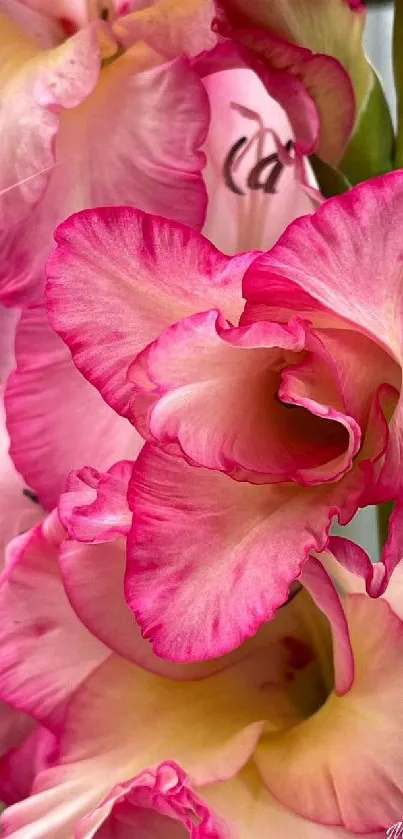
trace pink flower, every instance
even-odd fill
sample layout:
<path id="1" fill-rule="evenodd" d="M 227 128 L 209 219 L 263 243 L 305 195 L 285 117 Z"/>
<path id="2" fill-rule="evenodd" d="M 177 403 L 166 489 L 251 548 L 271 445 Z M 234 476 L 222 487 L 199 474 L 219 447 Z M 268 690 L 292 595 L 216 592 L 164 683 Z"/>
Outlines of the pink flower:
<path id="1" fill-rule="evenodd" d="M 376 84 L 375 74 L 364 53 L 362 39 L 366 15 L 365 5 L 355 0 L 317 0 L 314 5 L 308 0 L 296 3 L 292 0 L 255 0 L 252 4 L 246 0 L 219 0 L 231 25 L 231 36 L 240 44 L 245 46 L 269 67 L 274 63 L 277 69 L 286 70 L 294 76 L 297 82 L 302 82 L 314 101 L 320 120 L 320 131 L 318 153 L 331 164 L 339 163 L 352 130 L 359 128 L 359 120 L 368 103 L 368 99 Z"/>
<path id="2" fill-rule="evenodd" d="M 185 661 L 215 657 L 236 647 L 276 613 L 312 550 L 323 551 L 334 514 L 345 524 L 360 506 L 399 496 L 401 489 L 401 364 L 399 215 L 402 205 L 402 174 L 395 173 L 362 185 L 324 204 L 315 214 L 295 221 L 268 254 L 251 252 L 226 258 L 199 234 L 186 227 L 127 208 L 89 210 L 66 221 L 57 232 L 58 247 L 49 264 L 48 303 L 52 323 L 69 346 L 77 366 L 116 411 L 130 421 L 147 442 L 137 460 L 128 492 L 134 520 L 128 542 L 126 599 L 156 653 L 166 658 Z M 376 593 L 383 591 L 398 557 L 396 550 L 378 580 Z"/>
<path id="3" fill-rule="evenodd" d="M 42 519 L 43 512 L 34 493 L 27 487 L 22 478 L 16 471 L 9 454 L 9 439 L 5 423 L 3 400 L 3 392 L 4 388 L 0 386 L 0 496 L 1 500 L 0 511 L 0 568 L 3 567 L 5 550 L 9 541 L 19 534 L 29 529 Z"/>
<path id="4" fill-rule="evenodd" d="M 7 381 L 6 394 L 7 419 L 11 440 L 11 454 L 18 469 L 48 510 L 56 504 L 70 470 L 89 462 L 103 471 L 117 460 L 135 456 L 143 443 L 131 425 L 116 415 L 77 371 L 72 362 L 70 353 L 48 324 L 42 303 L 24 309 L 17 326 L 15 345 L 16 369 Z M 213 74 L 205 81 L 211 108 L 211 120 L 206 144 L 207 168 L 205 177 L 209 198 L 204 233 L 225 250 L 232 253 L 245 247 L 266 246 L 274 241 L 291 219 L 312 209 L 312 201 L 300 186 L 292 155 L 279 159 L 276 138 L 283 148 L 293 140 L 293 132 L 285 114 L 277 103 L 269 98 L 257 76 L 248 69 Z M 244 136 L 247 143 L 227 167 L 241 194 L 233 191 L 225 182 L 223 172 L 231 151 Z M 261 172 L 262 189 L 250 188 L 247 181 L 262 161 L 266 163 Z M 142 208 L 158 208 L 158 191 L 154 205 L 135 192 L 132 201 Z M 145 114 L 151 115 L 153 103 L 149 102 Z M 263 190 L 271 177 L 270 192 Z M 244 115 L 246 102 L 249 106 L 248 116 Z M 136 118 L 136 131 L 142 115 Z M 177 145 L 179 155 L 183 137 Z M 120 192 L 120 201 L 126 197 Z M 150 202 L 154 198 L 147 193 Z"/>
<path id="5" fill-rule="evenodd" d="M 48 752 L 53 746 L 53 738 L 43 729 L 33 723 L 32 719 L 23 712 L 15 710 L 13 705 L 0 700 L 0 797 L 3 802 L 11 803 L 29 794 L 35 774 L 46 765 Z M 9 541 L 41 520 L 43 513 L 34 494 L 24 483 L 20 475 L 16 472 L 8 453 L 9 440 L 4 421 L 4 411 L 2 402 L 3 388 L 0 388 L 0 495 L 1 499 L 0 514 L 0 568 L 4 567 L 6 548 Z"/>
<path id="6" fill-rule="evenodd" d="M 14 326 L 16 371 L 7 382 L 6 407 L 13 461 L 46 507 L 54 507 L 70 470 L 88 461 L 105 469 L 120 457 L 135 455 L 139 448 L 138 436 L 110 411 L 96 392 L 76 373 L 70 355 L 48 324 L 42 301 L 44 265 L 53 244 L 53 227 L 72 211 L 99 203 L 130 203 L 201 227 L 205 218 L 207 197 L 202 172 L 206 157 L 201 150 L 209 124 L 209 104 L 202 83 L 189 63 L 193 53 L 216 42 L 210 28 L 213 6 L 209 0 L 188 4 L 171 4 L 169 18 L 162 0 L 150 10 L 147 43 L 127 38 L 123 46 L 113 34 L 112 26 L 119 25 L 120 4 L 111 3 L 105 12 L 109 22 L 101 21 L 95 4 L 83 2 L 69 3 L 29 2 L 27 8 L 12 0 L 1 0 L 0 37 L 3 163 L 0 174 L 0 298 L 7 306 L 19 304 L 24 310 L 17 325 L 19 311 L 1 311 L 0 376 L 4 381 L 13 365 Z"/>
<path id="7" fill-rule="evenodd" d="M 403 768 L 400 744 L 402 727 L 401 710 L 403 635 L 400 605 L 401 573 L 394 577 L 386 597 L 374 601 L 362 592 L 362 580 L 342 568 L 328 553 L 325 567 L 313 557 L 306 565 L 301 579 L 307 590 L 295 591 L 292 600 L 249 641 L 228 657 L 200 664 L 174 664 L 154 657 L 123 600 L 121 581 L 124 572 L 127 517 L 124 498 L 131 465 L 123 462 L 102 476 L 89 468 L 73 476 L 59 511 L 64 527 L 55 510 L 42 525 L 10 545 L 10 561 L 0 589 L 1 613 L 13 619 L 2 623 L 0 650 L 1 696 L 23 708 L 57 734 L 58 746 L 47 768 L 37 774 L 31 796 L 7 809 L 1 818 L 4 835 L 20 839 L 64 839 L 136 835 L 201 839 L 283 839 L 287 834 L 309 839 L 351 839 L 355 835 L 380 837 L 399 817 L 403 804 Z M 341 597 L 337 594 L 329 574 L 335 574 Z"/>
<path id="8" fill-rule="evenodd" d="M 201 227 L 206 211 L 206 194 L 201 172 L 205 160 L 200 151 L 208 126 L 208 104 L 203 87 L 186 56 L 214 43 L 207 18 L 214 12 L 209 0 L 193 3 L 186 16 L 182 8 L 179 25 L 174 13 L 167 19 L 162 1 L 153 7 L 148 41 L 153 47 L 133 38 L 123 47 L 115 37 L 110 23 L 99 19 L 93 5 L 82 2 L 65 7 L 42 0 L 34 3 L 35 13 L 11 0 L 2 0 L 0 51 L 2 62 L 0 89 L 3 103 L 2 120 L 3 155 L 0 175 L 1 299 L 8 305 L 24 304 L 40 296 L 42 268 L 52 245 L 52 232 L 55 224 L 77 209 L 104 203 L 130 203 Z M 186 27 L 200 23 L 198 9 L 203 7 L 205 23 L 197 41 L 185 44 Z M 162 20 L 168 49 L 171 29 L 175 34 L 176 46 L 167 56 L 160 47 Z M 106 10 L 107 19 L 113 21 L 117 14 L 112 3 Z M 94 11 L 94 20 L 89 19 L 91 7 Z"/>

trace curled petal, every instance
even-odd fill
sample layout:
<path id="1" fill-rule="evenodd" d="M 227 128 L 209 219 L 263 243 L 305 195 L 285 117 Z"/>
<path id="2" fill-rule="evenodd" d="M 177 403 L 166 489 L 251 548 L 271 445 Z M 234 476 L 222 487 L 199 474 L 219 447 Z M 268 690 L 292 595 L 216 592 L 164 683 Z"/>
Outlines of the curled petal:
<path id="1" fill-rule="evenodd" d="M 124 535 L 129 531 L 132 517 L 127 502 L 127 489 L 133 466 L 132 461 L 121 461 L 110 468 L 107 473 L 103 474 L 91 467 L 85 467 L 69 477 L 67 492 L 62 495 L 59 505 L 59 512 L 61 520 L 71 538 L 85 543 L 110 541 Z"/>
<path id="2" fill-rule="evenodd" d="M 246 274 L 244 280 L 244 295 L 254 304 L 267 302 L 272 306 L 271 284 L 284 290 L 289 282 L 298 288 L 295 306 L 299 299 L 306 310 L 309 306 L 319 313 L 322 321 L 331 325 L 335 313 L 358 331 L 364 334 L 386 351 L 398 367 L 398 384 L 400 388 L 403 353 L 400 301 L 402 296 L 401 243 L 398 231 L 402 214 L 403 177 L 401 172 L 394 172 L 361 184 L 344 194 L 325 202 L 314 215 L 296 220 L 288 229 L 268 254 L 258 257 Z M 389 426 L 390 434 L 384 467 L 380 480 L 379 499 L 398 495 L 402 472 L 403 449 L 401 416 L 403 403 L 400 399 Z M 387 382 L 391 364 L 385 364 L 385 377 Z"/>
<path id="3" fill-rule="evenodd" d="M 354 489 L 356 477 L 350 476 L 337 484 L 303 490 L 290 484 L 257 486 L 233 481 L 224 474 L 193 466 L 146 444 L 135 465 L 129 491 L 129 503 L 134 514 L 132 531 L 128 539 L 128 563 L 126 579 L 126 597 L 137 618 L 145 637 L 149 638 L 157 655 L 177 661 L 200 660 L 218 656 L 240 645 L 244 639 L 254 634 L 261 624 L 273 617 L 277 609 L 287 598 L 292 581 L 297 578 L 310 550 L 322 550 L 326 545 L 328 528 L 333 514 L 347 503 L 354 504 L 354 493 L 362 491 L 361 478 Z"/>
<path id="4" fill-rule="evenodd" d="M 158 765 L 156 769 L 145 771 L 136 777 L 115 786 L 105 799 L 90 813 L 78 822 L 75 832 L 75 839 L 90 839 L 95 836 L 103 837 L 107 839 L 130 827 L 137 835 L 149 833 L 155 839 L 175 839 L 176 831 L 172 822 L 182 824 L 191 839 L 228 839 L 227 827 L 209 809 L 205 802 L 192 791 L 185 773 L 176 763 L 167 761 Z"/>
<path id="5" fill-rule="evenodd" d="M 43 305 L 25 309 L 18 325 L 16 339 L 16 369 L 8 379 L 5 397 L 8 427 L 11 439 L 11 455 L 16 466 L 28 483 L 38 495 L 42 504 L 49 509 L 58 504 L 60 495 L 64 490 L 69 472 L 89 463 L 102 472 L 122 458 L 135 458 L 142 445 L 142 441 L 130 424 L 119 417 L 107 406 L 97 391 L 87 383 L 75 368 L 68 349 L 49 325 Z"/>
<path id="6" fill-rule="evenodd" d="M 302 84 L 313 102 L 319 117 L 319 133 L 314 148 L 300 148 L 301 153 L 310 153 L 314 151 L 328 163 L 335 165 L 340 161 L 353 128 L 355 117 L 355 106 L 354 93 L 349 76 L 340 63 L 332 57 L 324 54 L 316 54 L 287 41 L 269 31 L 261 29 L 243 29 L 231 28 L 229 34 L 232 39 L 266 65 L 269 76 L 279 71 L 294 78 L 294 88 Z M 296 111 L 296 96 L 290 96 L 287 108 L 287 95 L 292 89 L 292 83 L 284 80 L 284 94 L 279 90 L 281 98 L 280 102 L 289 114 L 291 124 L 297 125 L 301 118 Z M 268 87 L 269 93 L 276 98 L 273 90 Z M 264 73 L 261 80 L 265 81 Z"/>
<path id="7" fill-rule="evenodd" d="M 372 70 L 365 56 L 362 44 L 362 38 L 366 17 L 364 5 L 355 1 L 337 0 L 330 3 L 325 0 L 319 0 L 313 5 L 307 0 L 297 3 L 293 0 L 275 0 L 269 4 L 264 0 L 254 0 L 253 5 L 245 0 L 222 0 L 230 17 L 238 27 L 252 24 L 266 28 L 293 43 L 308 49 L 314 53 L 325 53 L 335 58 L 342 64 L 352 81 L 358 113 L 366 101 L 373 83 Z"/>
<path id="8" fill-rule="evenodd" d="M 269 96 L 281 105 L 290 123 L 295 139 L 295 144 L 298 156 L 312 153 L 317 146 L 320 127 L 318 110 L 315 103 L 300 79 L 284 70 L 264 65 L 254 57 L 253 52 L 242 44 L 242 38 L 239 44 L 235 44 L 232 38 L 237 32 L 231 29 L 231 39 L 220 43 L 211 50 L 198 56 L 194 61 L 194 66 L 199 74 L 205 79 L 218 72 L 232 70 L 239 68 L 248 68 L 253 70 L 256 75 L 261 81 Z M 238 103 L 239 93 L 234 96 L 234 101 Z"/>
<path id="9" fill-rule="evenodd" d="M 181 765 L 194 785 L 202 785 L 231 777 L 245 764 L 253 752 L 263 728 L 262 714 L 268 702 L 258 690 L 245 686 L 238 677 L 223 673 L 206 680 L 187 682 L 174 682 L 151 675 L 116 656 L 111 656 L 78 690 L 70 704 L 61 744 L 59 763 L 39 775 L 30 798 L 3 814 L 5 836 L 28 825 L 38 839 L 47 839 L 51 830 L 60 831 L 60 837 L 73 835 L 79 823 L 83 832 L 86 824 L 79 821 L 94 809 L 91 818 L 95 824 L 101 813 L 96 809 L 115 785 L 136 777 L 147 768 L 169 761 Z M 158 732 L 158 737 L 150 736 L 151 731 Z M 103 804 L 107 813 L 108 804 L 105 800 Z"/>
<path id="10" fill-rule="evenodd" d="M 117 412 L 130 417 L 133 385 L 127 378 L 127 371 L 138 352 L 175 320 L 215 304 L 231 317 L 239 315 L 241 307 L 239 294 L 241 278 L 255 253 L 226 258 L 199 234 L 182 225 L 149 215 L 133 208 L 122 207 L 83 211 L 62 224 L 56 234 L 58 246 L 48 265 L 47 297 L 49 317 L 54 327 L 68 345 L 78 368 L 99 390 L 104 398 Z M 102 358 L 98 351 L 102 345 Z"/>
<path id="11" fill-rule="evenodd" d="M 280 386 L 279 369 L 305 347 L 305 324 L 297 318 L 287 324 L 258 323 L 244 328 L 232 328 L 215 309 L 192 316 L 170 327 L 138 357 L 127 373 L 140 395 L 132 400 L 133 418 L 140 433 L 166 446 L 177 445 L 194 463 L 228 472 L 234 477 L 253 481 L 292 480 L 307 484 L 333 480 L 349 469 L 360 444 L 360 430 L 356 422 L 326 404 L 329 394 L 321 378 L 322 391 L 317 398 L 322 402 L 310 398 L 310 390 L 305 387 L 301 396 L 290 384 L 290 371 Z"/>
<path id="12" fill-rule="evenodd" d="M 395 574 L 398 576 L 399 567 L 403 558 L 402 540 L 403 530 L 403 505 L 400 499 L 395 505 L 389 520 L 388 538 L 382 550 L 380 561 L 374 564 L 364 549 L 346 538 L 337 536 L 332 536 L 329 541 L 329 549 L 344 569 L 364 580 L 367 592 L 371 597 L 388 596 L 388 587 Z"/>

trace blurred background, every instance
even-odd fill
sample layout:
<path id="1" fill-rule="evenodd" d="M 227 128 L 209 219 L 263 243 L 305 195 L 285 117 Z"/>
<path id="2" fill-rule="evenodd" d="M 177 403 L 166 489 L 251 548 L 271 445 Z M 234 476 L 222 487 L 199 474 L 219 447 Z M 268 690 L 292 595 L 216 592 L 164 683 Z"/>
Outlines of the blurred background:
<path id="1" fill-rule="evenodd" d="M 377 69 L 383 83 L 384 88 L 387 95 L 393 116 L 395 115 L 395 108 L 396 102 L 393 83 L 392 60 L 392 45 L 393 7 L 393 2 L 381 2 L 367 2 L 368 8 L 367 22 L 365 36 L 365 44 L 366 50 L 372 62 Z"/>

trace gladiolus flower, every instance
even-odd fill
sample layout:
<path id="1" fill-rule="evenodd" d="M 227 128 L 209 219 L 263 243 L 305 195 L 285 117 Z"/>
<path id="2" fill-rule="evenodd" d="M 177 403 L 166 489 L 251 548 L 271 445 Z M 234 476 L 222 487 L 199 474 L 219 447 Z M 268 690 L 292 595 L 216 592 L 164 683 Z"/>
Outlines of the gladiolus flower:
<path id="1" fill-rule="evenodd" d="M 181 7 L 181 27 L 177 26 L 174 13 L 167 17 L 164 2 L 155 4 L 149 26 L 151 37 L 154 26 L 160 37 L 163 19 L 167 45 L 173 30 L 177 38 L 176 51 L 168 56 L 143 42 L 120 44 L 113 34 L 112 24 L 117 14 L 112 4 L 104 10 L 84 1 L 61 9 L 62 3 L 34 2 L 35 13 L 11 0 L 2 7 L 0 34 L 3 156 L 0 181 L 1 277 L 1 299 L 8 305 L 24 305 L 40 296 L 43 264 L 51 248 L 53 226 L 74 210 L 101 203 L 129 203 L 201 227 L 206 212 L 206 194 L 201 172 L 205 161 L 200 149 L 208 129 L 208 102 L 201 82 L 190 66 L 185 42 L 186 27 L 192 32 L 192 14 L 200 23 L 199 7 L 204 9 L 205 24 L 197 43 L 188 43 L 188 55 L 215 42 L 207 18 L 214 12 L 210 0 L 188 3 L 188 14 Z M 182 4 L 171 3 L 173 11 Z"/>
<path id="2" fill-rule="evenodd" d="M 331 163 L 337 163 L 340 159 L 349 134 L 358 122 L 375 83 L 375 76 L 363 50 L 362 39 L 366 15 L 365 5 L 355 0 L 318 0 L 313 4 L 308 0 L 297 2 L 293 0 L 220 0 L 233 29 L 232 34 L 236 41 L 246 45 L 266 62 L 274 61 L 282 67 L 289 65 L 290 72 L 303 81 L 315 101 L 321 120 L 321 135 L 318 153 Z M 322 61 L 321 71 L 317 65 Z"/>
<path id="3" fill-rule="evenodd" d="M 17 327 L 15 345 L 16 369 L 8 379 L 6 390 L 7 419 L 11 440 L 11 454 L 18 469 L 37 494 L 43 506 L 50 510 L 56 504 L 71 470 L 89 462 L 103 471 L 118 459 L 135 457 L 143 442 L 133 428 L 110 409 L 99 395 L 76 370 L 69 351 L 50 327 L 41 303 L 23 310 Z M 245 69 L 211 75 L 205 82 L 210 102 L 211 118 L 205 148 L 207 163 L 205 178 L 208 195 L 207 216 L 204 227 L 205 235 L 225 251 L 233 253 L 251 247 L 269 247 L 292 219 L 312 209 L 312 201 L 300 185 L 292 156 L 284 149 L 293 142 L 293 133 L 286 115 L 279 105 L 269 98 L 257 76 L 250 70 Z M 148 102 L 145 112 L 136 116 L 136 126 L 151 112 L 154 103 Z M 145 207 L 142 195 L 135 193 L 132 201 Z M 233 182 L 232 189 L 225 180 L 225 170 Z M 257 172 L 259 183 L 248 185 Z M 287 156 L 283 160 L 281 148 Z"/>
<path id="4" fill-rule="evenodd" d="M 11 803 L 24 797 L 30 793 L 32 782 L 36 773 L 46 766 L 48 755 L 54 744 L 53 735 L 34 723 L 30 717 L 4 701 L 0 701 L 0 799 L 4 802 Z M 3 388 L 0 388 L 0 496 L 1 500 L 0 513 L 0 567 L 3 569 L 7 544 L 13 538 L 31 527 L 41 520 L 43 513 L 33 492 L 25 486 L 21 477 L 16 471 L 8 453 L 9 440 L 4 421 L 4 411 L 2 402 Z"/>
<path id="5" fill-rule="evenodd" d="M 117 412 L 131 421 L 147 442 L 136 461 L 129 492 L 134 524 L 128 539 L 127 600 L 156 654 L 174 660 L 194 660 L 215 657 L 237 647 L 276 613 L 312 550 L 323 551 L 334 514 L 345 524 L 360 506 L 399 496 L 401 489 L 401 330 L 398 312 L 400 296 L 400 224 L 403 184 L 402 173 L 394 173 L 362 185 L 325 203 L 314 215 L 295 220 L 268 254 L 250 252 L 226 258 L 199 234 L 186 227 L 127 208 L 86 211 L 66 221 L 57 232 L 58 248 L 50 260 L 47 296 L 51 322 L 70 348 L 76 365 Z M 399 557 L 395 550 L 370 592 L 381 594 Z"/>
<path id="6" fill-rule="evenodd" d="M 403 804 L 403 765 L 401 759 L 402 622 L 399 602 L 402 575 L 394 578 L 386 597 L 374 601 L 362 592 L 362 580 L 341 568 L 328 554 L 326 570 L 316 557 L 307 562 L 300 581 L 305 585 L 256 636 L 229 656 L 200 664 L 174 664 L 154 657 L 123 600 L 121 581 L 124 571 L 128 510 L 124 500 L 131 464 L 125 462 L 102 475 L 88 468 L 70 477 L 70 487 L 59 507 L 41 525 L 10 545 L 10 560 L 0 588 L 1 613 L 14 619 L 2 622 L 0 651 L 1 693 L 58 734 L 58 749 L 48 767 L 37 774 L 31 796 L 7 809 L 2 817 L 4 837 L 62 839 L 136 835 L 201 839 L 277 839 L 292 834 L 311 839 L 352 839 L 353 835 L 377 836 L 399 818 Z M 338 596 L 329 572 L 337 574 Z"/>

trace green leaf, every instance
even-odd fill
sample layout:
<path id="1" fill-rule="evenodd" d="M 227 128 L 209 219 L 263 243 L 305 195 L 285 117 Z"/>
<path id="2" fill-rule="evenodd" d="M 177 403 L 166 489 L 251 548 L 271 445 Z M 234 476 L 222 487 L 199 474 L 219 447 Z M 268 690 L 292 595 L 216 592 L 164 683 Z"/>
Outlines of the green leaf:
<path id="1" fill-rule="evenodd" d="M 394 166 L 395 139 L 390 111 L 379 79 L 374 70 L 374 78 L 373 85 L 366 104 L 359 115 L 355 129 L 346 151 L 340 164 L 340 168 L 351 184 L 356 184 L 369 178 L 392 170 Z"/>
<path id="2" fill-rule="evenodd" d="M 310 156 L 310 162 L 322 194 L 327 198 L 344 193 L 351 187 L 351 184 L 341 171 L 331 166 L 315 155 Z"/>

